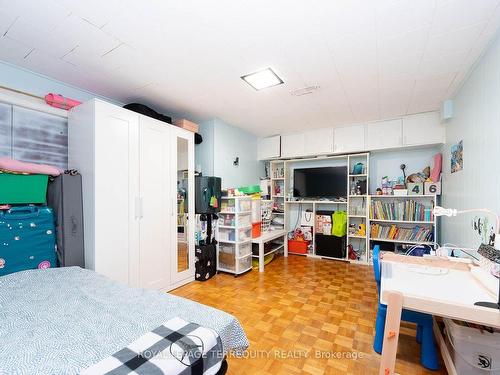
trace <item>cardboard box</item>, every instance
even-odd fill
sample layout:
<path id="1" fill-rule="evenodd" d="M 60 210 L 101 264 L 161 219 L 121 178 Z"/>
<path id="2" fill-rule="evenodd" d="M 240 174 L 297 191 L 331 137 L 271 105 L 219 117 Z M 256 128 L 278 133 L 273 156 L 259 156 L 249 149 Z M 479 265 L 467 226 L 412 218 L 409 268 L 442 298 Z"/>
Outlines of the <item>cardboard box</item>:
<path id="1" fill-rule="evenodd" d="M 199 125 L 188 120 L 184 119 L 177 119 L 173 121 L 175 125 L 181 128 L 197 133 L 199 130 Z"/>

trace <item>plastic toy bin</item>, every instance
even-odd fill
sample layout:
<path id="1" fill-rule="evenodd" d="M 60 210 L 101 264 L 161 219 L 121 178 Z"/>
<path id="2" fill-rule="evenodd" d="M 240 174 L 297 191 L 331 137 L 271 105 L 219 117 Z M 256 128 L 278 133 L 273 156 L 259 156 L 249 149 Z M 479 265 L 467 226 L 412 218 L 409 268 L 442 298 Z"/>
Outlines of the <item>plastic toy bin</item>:
<path id="1" fill-rule="evenodd" d="M 293 253 L 306 254 L 307 254 L 308 244 L 309 246 L 309 241 L 288 240 L 288 251 Z"/>
<path id="2" fill-rule="evenodd" d="M 36 174 L 32 175 L 25 175 L 4 173 L 0 173 L 0 204 L 16 204 L 45 203 L 47 190 L 48 176 Z"/>
<path id="3" fill-rule="evenodd" d="M 500 375 L 500 330 L 493 332 L 481 331 L 476 328 L 461 325 L 450 319 L 443 319 L 445 326 L 446 335 L 457 374 L 478 375 L 490 374 L 491 375 Z"/>

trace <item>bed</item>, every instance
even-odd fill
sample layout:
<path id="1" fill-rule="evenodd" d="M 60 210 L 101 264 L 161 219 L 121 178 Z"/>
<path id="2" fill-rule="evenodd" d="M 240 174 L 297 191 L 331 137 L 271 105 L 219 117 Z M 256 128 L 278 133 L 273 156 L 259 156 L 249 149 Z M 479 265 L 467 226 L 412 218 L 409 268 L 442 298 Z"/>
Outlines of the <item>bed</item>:
<path id="1" fill-rule="evenodd" d="M 167 320 L 176 317 L 213 329 L 219 334 L 225 352 L 242 350 L 248 347 L 248 341 L 238 320 L 231 315 L 219 310 L 179 297 L 156 291 L 130 288 L 91 271 L 77 267 L 41 270 L 28 270 L 0 277 L 0 374 L 75 374 L 123 348 L 142 335 L 154 329 Z"/>

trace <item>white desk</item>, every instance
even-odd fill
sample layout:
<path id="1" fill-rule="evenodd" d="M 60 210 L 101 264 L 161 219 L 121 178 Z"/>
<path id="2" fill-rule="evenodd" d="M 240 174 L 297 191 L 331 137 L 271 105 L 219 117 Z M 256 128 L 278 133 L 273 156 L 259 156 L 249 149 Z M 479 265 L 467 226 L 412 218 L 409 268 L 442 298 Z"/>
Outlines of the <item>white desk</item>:
<path id="1" fill-rule="evenodd" d="M 401 309 L 407 309 L 438 316 L 467 321 L 493 327 L 500 328 L 500 311 L 473 305 L 478 301 L 488 301 L 495 302 L 499 299 L 494 292 L 482 284 L 475 275 L 476 270 L 472 272 L 467 265 L 458 265 L 454 262 L 444 262 L 437 267 L 430 259 L 420 258 L 421 264 L 405 264 L 403 258 L 382 253 L 381 266 L 381 302 L 387 305 L 388 310 L 384 338 L 380 374 L 394 374 Z M 498 289 L 498 280 L 494 279 L 495 284 Z"/>
<path id="2" fill-rule="evenodd" d="M 259 261 L 259 272 L 264 272 L 264 256 L 274 253 L 284 247 L 284 256 L 288 257 L 287 246 L 284 246 L 286 239 L 287 232 L 284 230 L 275 230 L 273 231 L 263 232 L 261 236 L 257 238 L 253 238 L 251 242 L 259 245 L 259 252 L 258 256 L 252 256 L 254 257 L 258 257 Z M 272 241 L 279 238 L 283 236 L 283 245 L 277 246 L 271 250 L 266 253 L 264 251 L 264 247 L 265 243 Z"/>

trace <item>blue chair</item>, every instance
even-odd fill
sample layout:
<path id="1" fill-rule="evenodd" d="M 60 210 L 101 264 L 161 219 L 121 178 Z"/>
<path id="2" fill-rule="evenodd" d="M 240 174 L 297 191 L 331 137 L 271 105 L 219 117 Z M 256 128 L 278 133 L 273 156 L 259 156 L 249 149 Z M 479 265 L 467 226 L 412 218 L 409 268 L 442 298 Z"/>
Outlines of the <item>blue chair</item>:
<path id="1" fill-rule="evenodd" d="M 439 368 L 437 352 L 433 329 L 433 320 L 431 315 L 403 309 L 401 319 L 400 320 L 417 324 L 417 329 L 416 340 L 421 346 L 421 356 L 420 360 L 422 365 L 426 368 L 432 370 L 436 370 Z M 375 330 L 376 330 L 373 348 L 377 353 L 381 354 L 383 345 L 384 334 L 387 311 L 387 305 L 380 304 L 380 292 L 381 272 L 379 260 L 380 253 L 380 249 L 379 245 L 375 245 L 373 251 L 373 265 L 379 300 Z"/>

